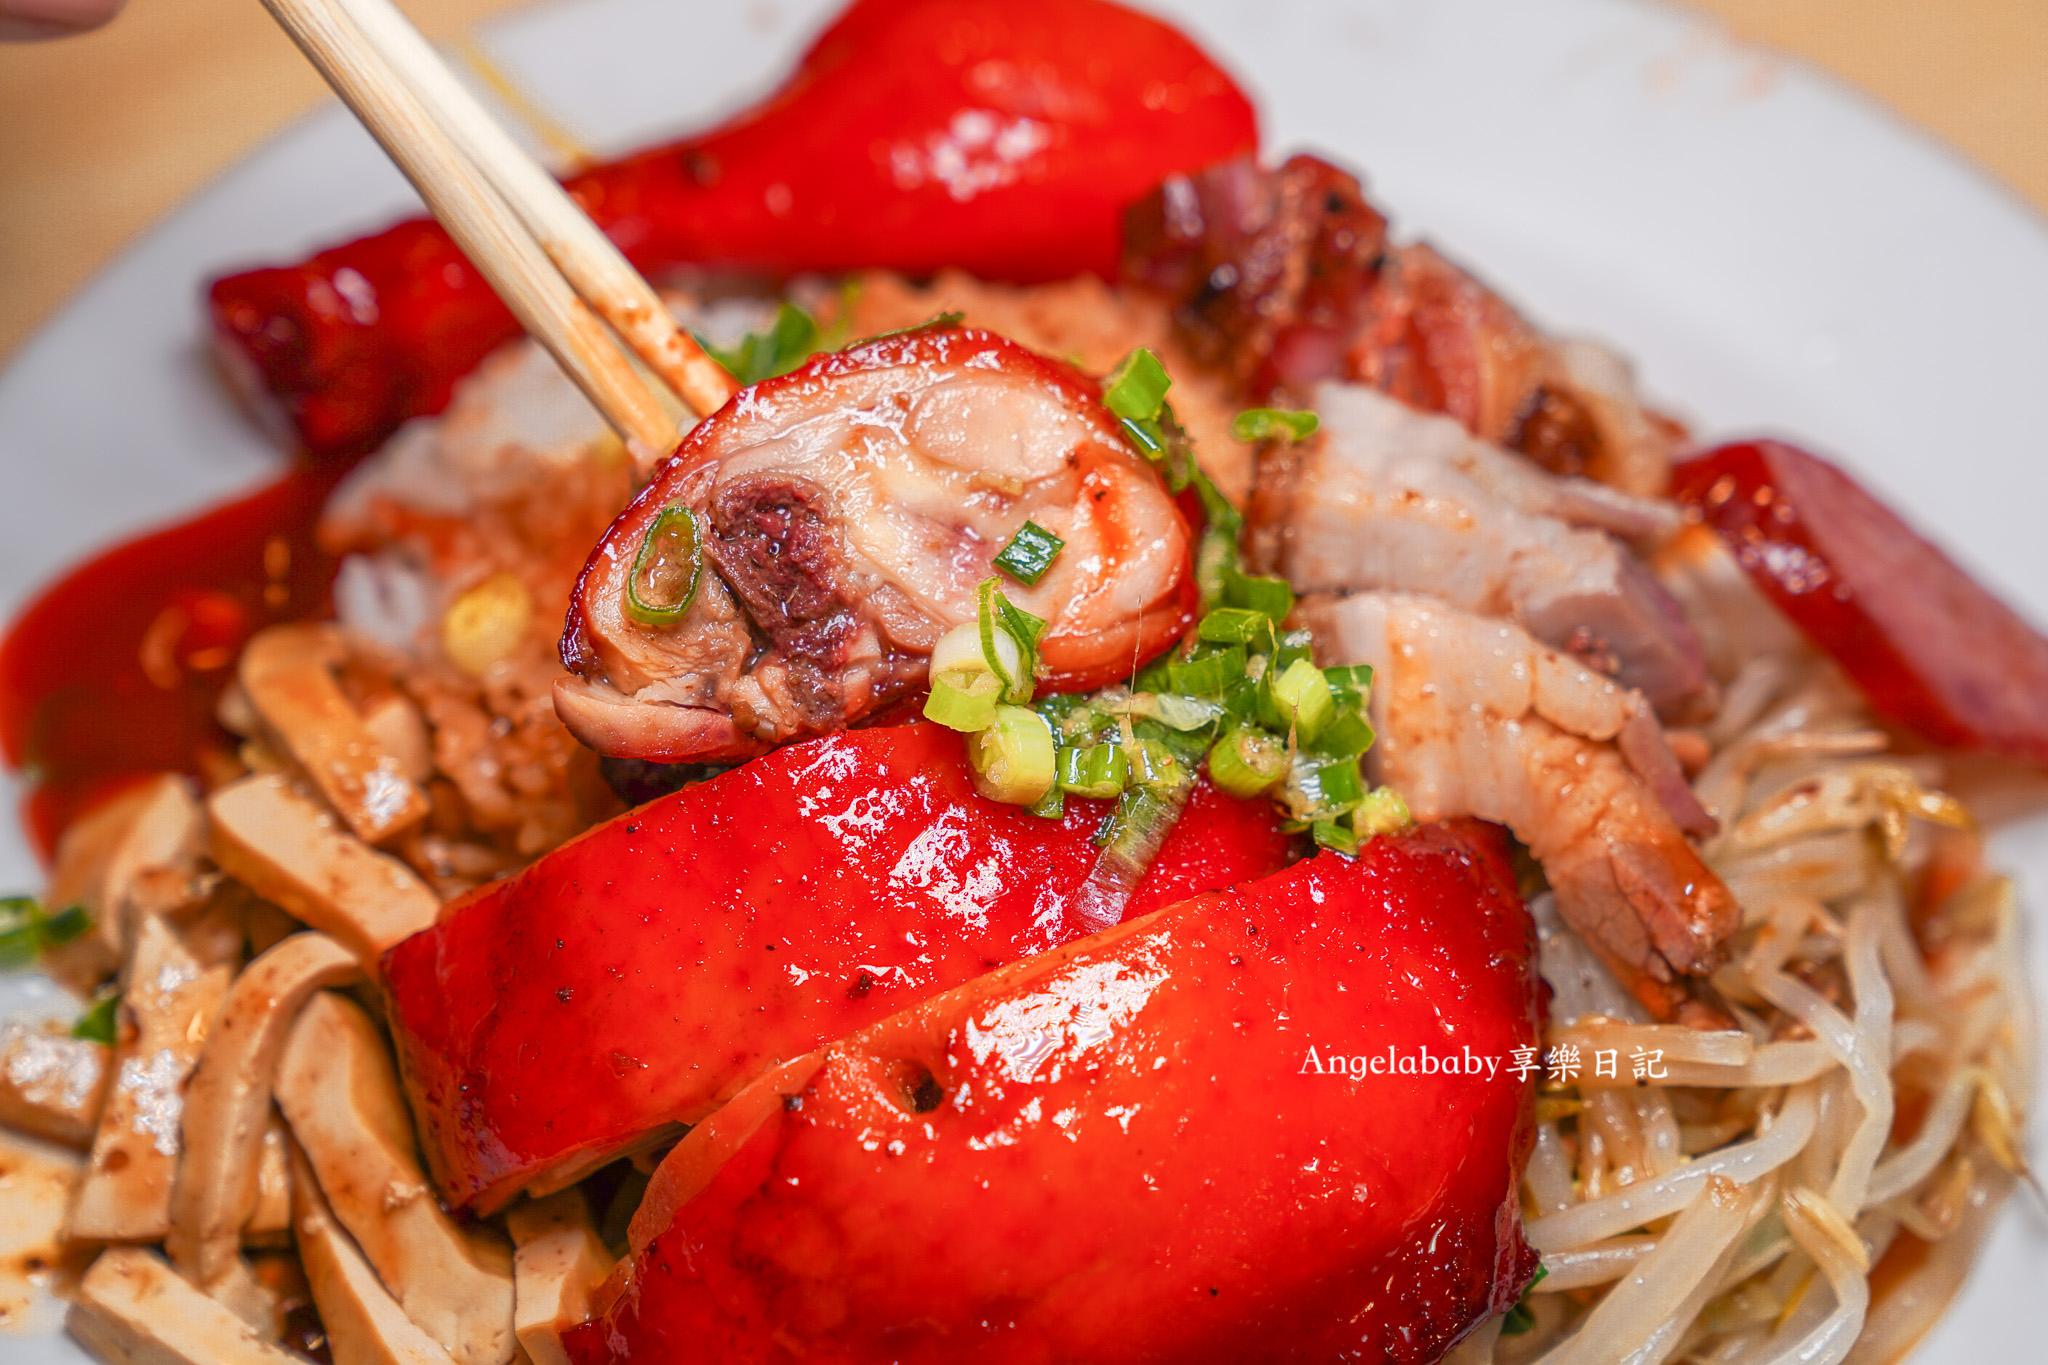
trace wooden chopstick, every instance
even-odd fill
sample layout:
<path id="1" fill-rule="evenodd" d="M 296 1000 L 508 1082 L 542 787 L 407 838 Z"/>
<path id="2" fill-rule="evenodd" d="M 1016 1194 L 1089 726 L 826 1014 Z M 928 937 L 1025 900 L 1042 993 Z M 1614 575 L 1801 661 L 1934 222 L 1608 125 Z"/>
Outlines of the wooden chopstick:
<path id="1" fill-rule="evenodd" d="M 567 195 L 502 132 L 396 10 L 370 21 L 387 42 L 374 41 L 343 0 L 263 0 L 266 7 L 403 171 L 458 245 L 626 443 L 643 473 L 668 454 L 679 438 L 675 421 L 579 292 L 588 292 L 629 341 L 653 354 L 649 364 L 700 416 L 722 404 L 738 385 L 670 320 L 660 301 Z M 429 99 L 408 75 L 430 64 L 461 98 Z M 398 62 L 387 51 L 394 28 L 408 33 L 419 48 Z M 458 144 L 457 126 L 468 143 L 487 147 L 480 159 Z M 466 104 L 474 114 L 449 112 Z"/>
<path id="2" fill-rule="evenodd" d="M 565 191 L 509 136 L 391 0 L 333 0 L 432 115 L 434 120 L 515 211 L 575 288 L 700 418 L 718 409 L 736 392 L 739 384 L 676 324 L 651 287 Z"/>

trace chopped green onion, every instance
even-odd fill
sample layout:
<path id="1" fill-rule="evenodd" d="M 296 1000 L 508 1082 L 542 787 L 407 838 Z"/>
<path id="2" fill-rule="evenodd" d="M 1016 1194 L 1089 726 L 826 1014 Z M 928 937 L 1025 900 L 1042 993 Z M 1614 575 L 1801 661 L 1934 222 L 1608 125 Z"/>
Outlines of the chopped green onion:
<path id="1" fill-rule="evenodd" d="M 1026 586 L 1035 586 L 1047 571 L 1064 546 L 1063 538 L 1027 520 L 1007 544 L 994 558 L 993 565 Z"/>
<path id="2" fill-rule="evenodd" d="M 1293 608 L 1296 596 L 1285 579 L 1269 576 L 1254 576 L 1238 573 L 1225 576 L 1224 600 L 1229 606 L 1258 612 L 1275 620 L 1283 620 Z"/>
<path id="3" fill-rule="evenodd" d="M 977 620 L 943 639 L 933 658 L 934 690 L 926 712 L 970 731 L 977 780 L 984 790 L 1049 818 L 1063 818 L 1066 794 L 1118 802 L 1095 836 L 1103 853 L 1089 881 L 1109 900 L 1121 905 L 1180 810 L 1203 764 L 1217 788 L 1241 797 L 1269 794 L 1286 805 L 1289 830 L 1310 830 L 1322 846 L 1355 853 L 1359 840 L 1407 821 L 1406 804 L 1386 788 L 1367 793 L 1359 762 L 1376 739 L 1366 711 L 1373 671 L 1364 665 L 1318 670 L 1309 631 L 1282 627 L 1296 605 L 1293 589 L 1283 577 L 1246 574 L 1238 544 L 1245 520 L 1195 462 L 1189 439 L 1166 400 L 1171 379 L 1150 351 L 1133 351 L 1106 382 L 1103 400 L 1135 447 L 1176 491 L 1193 486 L 1208 521 L 1194 560 L 1203 614 L 1177 647 L 1140 668 L 1129 682 L 1085 696 L 1043 697 L 1031 712 L 1011 714 L 1031 698 L 1041 620 L 1010 605 L 995 577 L 979 584 Z M 1063 547 L 1059 537 L 1027 521 L 994 560 L 998 571 L 1034 586 Z M 1236 434 L 1245 439 L 1302 439 L 1318 429 L 1314 413 L 1263 409 L 1240 413 Z M 1052 777 L 1041 789 L 1037 778 L 1048 757 Z"/>
<path id="4" fill-rule="evenodd" d="M 1317 845 L 1349 856 L 1357 853 L 1359 845 L 1355 834 L 1338 823 L 1330 820 L 1314 820 L 1310 827 L 1313 838 Z"/>
<path id="5" fill-rule="evenodd" d="M 1326 678 L 1333 688 L 1348 688 L 1368 696 L 1374 673 L 1370 665 L 1357 665 L 1332 667 L 1324 670 Z"/>
<path id="6" fill-rule="evenodd" d="M 1105 382 L 1103 404 L 1116 416 L 1133 421 L 1147 421 L 1159 417 L 1171 381 L 1157 357 L 1148 349 L 1140 347 L 1129 353 Z"/>
<path id="7" fill-rule="evenodd" d="M 1238 412 L 1232 423 L 1232 435 L 1241 442 L 1254 442 L 1277 437 L 1293 441 L 1305 440 L 1319 428 L 1319 418 L 1313 411 L 1255 408 Z"/>
<path id="8" fill-rule="evenodd" d="M 1051 729 L 1043 718 L 1028 708 L 1006 705 L 996 707 L 990 724 L 970 738 L 968 748 L 976 789 L 988 798 L 1008 804 L 1034 806 L 1055 789 L 1057 751 Z"/>
<path id="9" fill-rule="evenodd" d="M 1311 747 L 1319 755 L 1340 758 L 1357 758 L 1369 750 L 1376 737 L 1373 727 L 1356 709 L 1341 709 L 1336 717 L 1321 732 Z"/>
<path id="10" fill-rule="evenodd" d="M 985 673 L 993 675 L 1004 688 L 1023 671 L 1023 654 L 1014 638 L 1006 631 L 994 629 L 984 643 L 981 620 L 977 619 L 955 627 L 942 637 L 932 653 L 929 666 L 932 673 L 974 674 Z"/>
<path id="11" fill-rule="evenodd" d="M 1271 698 L 1282 723 L 1290 726 L 1303 744 L 1312 741 L 1334 715 L 1334 698 L 1322 672 L 1305 659 L 1298 658 L 1284 669 L 1271 685 Z"/>
<path id="12" fill-rule="evenodd" d="M 1175 658 L 1167 665 L 1170 684 L 1175 692 L 1195 696 L 1216 696 L 1232 685 L 1244 679 L 1247 659 L 1243 646 L 1232 646 L 1212 654 L 1184 661 Z"/>
<path id="13" fill-rule="evenodd" d="M 1391 788 L 1380 786 L 1366 794 L 1355 807 L 1352 814 L 1353 828 L 1362 837 L 1397 832 L 1413 824 L 1412 815 L 1403 797 Z"/>
<path id="14" fill-rule="evenodd" d="M 962 732 L 977 733 L 993 724 L 1004 687 L 1000 679 L 991 671 L 950 669 L 933 673 L 930 679 L 930 690 L 922 714 L 934 722 Z"/>
<path id="15" fill-rule="evenodd" d="M 82 905 L 73 905 L 45 918 L 42 925 L 42 934 L 45 947 L 55 946 L 72 941 L 82 935 L 91 927 L 92 918 Z"/>
<path id="16" fill-rule="evenodd" d="M 1065 813 L 1065 794 L 1056 781 L 1041 799 L 1029 807 L 1029 813 L 1042 818 L 1057 820 L 1063 818 Z"/>
<path id="17" fill-rule="evenodd" d="M 964 320 L 964 313 L 957 311 L 948 311 L 936 314 L 923 322 L 874 334 L 848 343 L 846 349 L 851 349 L 881 340 L 903 337 L 931 330 L 958 327 Z"/>
<path id="18" fill-rule="evenodd" d="M 1528 1296 L 1548 1273 L 1547 1268 L 1539 1264 L 1535 1274 L 1526 1286 L 1516 1304 L 1504 1314 L 1500 1331 L 1501 1335 L 1520 1335 L 1532 1330 L 1535 1325 L 1533 1312 L 1528 1306 Z"/>
<path id="19" fill-rule="evenodd" d="M 1257 640 L 1271 639 L 1273 632 L 1273 618 L 1262 613 L 1242 608 L 1220 607 L 1203 616 L 1197 625 L 1197 637 L 1202 641 L 1225 644 L 1249 644 Z"/>
<path id="20" fill-rule="evenodd" d="M 723 348 L 712 345 L 701 336 L 696 338 L 700 346 L 744 386 L 787 373 L 801 364 L 820 348 L 822 338 L 816 321 L 808 312 L 793 304 L 784 301 L 767 331 L 747 334 L 733 347 Z"/>
<path id="21" fill-rule="evenodd" d="M 702 548 L 695 514 L 685 506 L 664 507 L 650 527 L 635 558 L 626 583 L 627 614 L 643 624 L 663 627 L 682 621 L 696 597 L 702 566 Z"/>
<path id="22" fill-rule="evenodd" d="M 1226 689 L 1220 697 L 1226 716 L 1235 722 L 1250 723 L 1257 719 L 1261 710 L 1259 703 L 1264 690 L 1248 675 Z"/>
<path id="23" fill-rule="evenodd" d="M 1062 748 L 1058 754 L 1059 785 L 1062 790 L 1084 798 L 1106 799 L 1119 796 L 1128 784 L 1129 764 L 1122 747 L 1109 743 L 1097 743 L 1089 746 Z"/>
<path id="24" fill-rule="evenodd" d="M 1173 692 L 1143 694 L 1150 702 L 1147 712 L 1148 717 L 1171 730 L 1181 732 L 1189 732 L 1214 723 L 1223 713 L 1220 704 L 1199 697 Z"/>
<path id="25" fill-rule="evenodd" d="M 1314 766 L 1314 782 L 1321 795 L 1323 808 L 1334 809 L 1352 807 L 1364 797 L 1364 787 L 1357 759 L 1336 759 L 1320 762 Z"/>
<path id="26" fill-rule="evenodd" d="M 1005 700 L 1018 705 L 1029 702 L 1033 693 L 1036 664 L 1036 646 L 1045 626 L 1044 620 L 1011 605 L 999 590 L 999 580 L 992 577 L 978 584 L 977 628 L 984 658 L 1003 683 Z M 1011 659 L 999 640 L 1005 637 L 1015 648 L 1015 660 Z"/>
<path id="27" fill-rule="evenodd" d="M 52 915 L 33 896 L 0 897 L 0 969 L 16 969 L 31 966 L 40 953 L 77 938 L 91 927 L 91 916 L 80 906 L 71 906 Z"/>
<path id="28" fill-rule="evenodd" d="M 1155 741 L 1140 741 L 1129 753 L 1130 780 L 1133 785 L 1144 787 L 1175 787 L 1183 781 L 1184 774 L 1178 759 L 1162 744 Z"/>
<path id="29" fill-rule="evenodd" d="M 120 991 L 109 990 L 96 998 L 74 1023 L 70 1031 L 70 1037 L 111 1045 L 115 1042 L 117 1030 L 117 1012 L 121 999 Z"/>
<path id="30" fill-rule="evenodd" d="M 1118 425 L 1142 456 L 1155 462 L 1164 456 L 1167 446 L 1167 438 L 1156 420 L 1121 418 Z"/>
<path id="31" fill-rule="evenodd" d="M 1282 635 L 1275 650 L 1272 663 L 1274 668 L 1284 670 L 1298 660 L 1311 660 L 1313 652 L 1313 636 L 1306 630 L 1295 630 Z"/>
<path id="32" fill-rule="evenodd" d="M 1331 760 L 1297 753 L 1289 769 L 1282 796 L 1294 818 L 1306 820 L 1340 818 L 1358 802 L 1364 793 L 1357 760 Z"/>
<path id="33" fill-rule="evenodd" d="M 1286 773 L 1288 766 L 1285 745 L 1263 731 L 1240 726 L 1229 730 L 1212 748 L 1208 756 L 1210 778 L 1218 788 L 1233 796 L 1246 800 L 1272 788 Z"/>

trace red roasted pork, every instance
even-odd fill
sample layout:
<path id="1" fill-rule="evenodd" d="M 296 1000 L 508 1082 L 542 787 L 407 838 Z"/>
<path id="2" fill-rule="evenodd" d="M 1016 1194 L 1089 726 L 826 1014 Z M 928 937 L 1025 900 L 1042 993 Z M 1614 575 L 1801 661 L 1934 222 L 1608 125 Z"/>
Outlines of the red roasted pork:
<path id="1" fill-rule="evenodd" d="M 384 962 L 392 1029 L 436 1183 L 448 1200 L 488 1212 L 536 1180 L 555 1184 L 642 1139 L 703 1118 L 766 1066 L 866 1025 L 998 966 L 1075 938 L 1065 901 L 1097 859 L 1092 838 L 1107 803 L 1070 801 L 1064 820 L 1048 821 L 974 793 L 959 734 L 921 725 L 860 731 L 791 746 L 628 813 L 449 907 L 437 925 L 390 950 Z M 1131 913 L 1268 873 L 1285 864 L 1289 848 L 1269 805 L 1236 802 L 1202 785 L 1133 901 Z"/>
<path id="2" fill-rule="evenodd" d="M 1353 860 L 1329 853 L 1232 892 L 1201 896 L 974 982 L 773 1072 L 679 1144 L 660 1168 L 632 1228 L 636 1253 L 607 1286 L 605 1315 L 566 1338 L 578 1364 L 948 1362 L 1432 1361 L 1477 1322 L 1512 1303 L 1536 1266 L 1522 1235 L 1516 1183 L 1530 1144 L 1532 1086 L 1515 1071 L 1514 1049 L 1534 1049 L 1540 1012 L 1532 936 L 1496 831 L 1468 823 L 1374 840 Z"/>
<path id="3" fill-rule="evenodd" d="M 715 130 L 582 172 L 567 185 L 643 273 L 689 264 L 787 273 L 869 267 L 925 272 L 953 266 L 990 278 L 1032 282 L 1116 271 L 1121 209 L 1170 174 L 1250 151 L 1258 138 L 1252 106 L 1220 68 L 1172 26 L 1104 0 L 856 0 L 818 38 L 780 90 Z M 445 407 L 453 382 L 519 332 L 516 321 L 435 223 L 412 221 L 287 266 L 230 275 L 213 283 L 209 307 L 222 356 L 247 391 L 276 407 L 315 457 L 345 458 L 373 448 L 405 419 Z"/>

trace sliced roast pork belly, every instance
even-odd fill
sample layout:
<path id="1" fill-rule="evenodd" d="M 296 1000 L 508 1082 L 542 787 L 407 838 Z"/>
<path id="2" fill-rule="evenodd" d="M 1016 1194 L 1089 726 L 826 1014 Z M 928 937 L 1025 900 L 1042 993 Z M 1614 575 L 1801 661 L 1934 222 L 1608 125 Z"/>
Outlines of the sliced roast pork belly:
<path id="1" fill-rule="evenodd" d="M 1301 593 L 1391 590 L 1431 593 L 1463 611 L 1515 619 L 1534 636 L 1639 690 L 1665 715 L 1683 707 L 1707 682 L 1701 647 L 1682 613 L 1613 530 L 1651 541 L 1677 527 L 1671 505 L 1628 496 L 1585 479 L 1555 477 L 1474 438 L 1449 418 L 1423 414 L 1362 385 L 1324 384 L 1314 393 L 1323 431 L 1306 445 L 1274 451 L 1262 462 L 1251 510 L 1253 558 L 1261 568 L 1286 576 Z"/>
<path id="2" fill-rule="evenodd" d="M 1254 398 L 1299 402 L 1321 380 L 1354 378 L 1421 410 L 1445 413 L 1482 438 L 1516 451 L 1551 473 L 1581 474 L 1632 493 L 1662 494 L 1682 428 L 1642 405 L 1625 362 L 1596 343 L 1545 336 L 1507 302 L 1427 244 L 1390 247 L 1387 221 L 1363 196 L 1357 177 L 1314 157 L 1298 156 L 1273 169 L 1242 157 L 1169 180 L 1127 213 L 1123 272 L 1128 282 L 1166 297 L 1182 340 L 1195 356 L 1234 375 Z"/>
<path id="3" fill-rule="evenodd" d="M 1064 549 L 1032 587 L 1005 581 L 1009 600 L 1049 622 L 1039 647 L 1048 686 L 1094 687 L 1121 677 L 1179 635 L 1193 615 L 1188 530 L 1162 480 L 1127 441 L 1086 377 L 983 330 L 935 326 L 816 358 L 790 375 L 753 386 L 691 432 L 666 466 L 604 536 L 579 580 L 562 644 L 563 661 L 577 676 L 556 685 L 557 714 L 586 743 L 608 755 L 673 762 L 742 759 L 791 740 L 841 730 L 923 690 L 930 651 L 947 630 L 975 616 L 977 583 L 992 574 L 991 560 L 1028 520 L 1062 538 Z"/>
<path id="4" fill-rule="evenodd" d="M 1365 593 L 1304 597 L 1296 615 L 1315 632 L 1319 664 L 1372 664 L 1372 719 L 1379 737 L 1369 756 L 1377 779 L 1398 789 L 1421 821 L 1472 815 L 1506 824 L 1541 863 L 1566 918 L 1645 1005 L 1662 1018 L 1699 1016 L 1706 1009 L 1682 978 L 1707 976 L 1724 960 L 1727 940 L 1740 926 L 1740 906 L 1686 840 L 1684 826 L 1699 827 L 1708 817 L 1680 781 L 1658 730 L 1634 695 L 1499 620 L 1478 618 L 1417 594 Z"/>

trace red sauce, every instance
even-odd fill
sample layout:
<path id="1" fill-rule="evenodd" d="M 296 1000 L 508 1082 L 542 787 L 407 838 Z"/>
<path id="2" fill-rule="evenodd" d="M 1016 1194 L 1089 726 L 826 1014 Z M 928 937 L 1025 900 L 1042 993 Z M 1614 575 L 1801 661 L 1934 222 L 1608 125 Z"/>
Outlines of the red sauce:
<path id="1" fill-rule="evenodd" d="M 233 753 L 234 738 L 216 723 L 215 708 L 243 641 L 265 625 L 326 612 L 335 564 L 314 545 L 312 526 L 341 469 L 302 468 L 253 494 L 104 552 L 53 583 L 13 622 L 0 646 L 0 743 L 9 765 L 23 772 L 28 788 L 23 819 L 45 858 L 68 823 L 121 786 L 149 773 L 176 770 L 204 778 Z"/>

